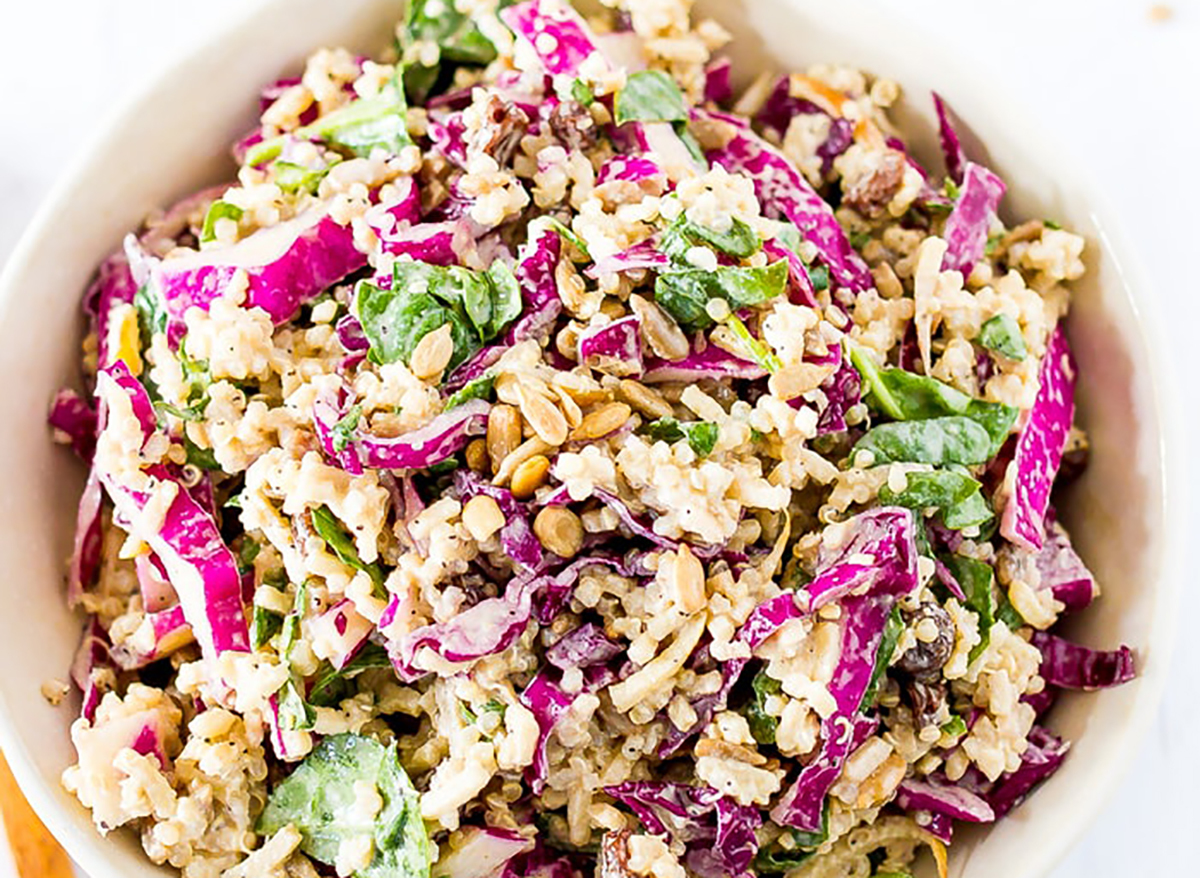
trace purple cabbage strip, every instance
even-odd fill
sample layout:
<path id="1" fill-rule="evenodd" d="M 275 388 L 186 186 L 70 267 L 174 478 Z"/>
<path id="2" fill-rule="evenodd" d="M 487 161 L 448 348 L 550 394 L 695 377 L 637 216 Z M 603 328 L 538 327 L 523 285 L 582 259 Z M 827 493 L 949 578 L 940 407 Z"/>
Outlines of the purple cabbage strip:
<path id="1" fill-rule="evenodd" d="M 447 266 L 462 264 L 464 260 L 475 248 L 475 242 L 470 225 L 463 220 L 422 223 L 385 231 L 380 228 L 376 229 L 382 249 L 387 253 L 398 256 L 409 255 L 416 261 L 434 265 Z M 394 220 L 393 216 L 386 213 L 382 215 Z"/>
<path id="2" fill-rule="evenodd" d="M 949 569 L 941 559 L 935 555 L 934 561 L 936 578 L 951 594 L 961 602 L 965 602 L 967 598 L 960 584 Z"/>
<path id="3" fill-rule="evenodd" d="M 638 575 L 619 557 L 598 552 L 577 559 L 555 573 L 539 573 L 521 577 L 520 585 L 530 591 L 535 603 L 534 617 L 540 624 L 547 625 L 560 613 L 570 599 L 578 579 L 588 566 L 608 566 L 621 575 L 632 576 Z"/>
<path id="4" fill-rule="evenodd" d="M 151 626 L 154 636 L 154 642 L 150 651 L 143 653 L 132 648 L 128 641 L 112 648 L 111 655 L 116 665 L 123 670 L 127 671 L 140 669 L 151 663 L 192 642 L 194 638 L 190 627 L 187 623 L 181 606 L 177 605 L 169 609 L 147 614 L 146 619 Z"/>
<path id="5" fill-rule="evenodd" d="M 526 768 L 525 777 L 535 795 L 539 795 L 544 791 L 549 767 L 546 752 L 547 743 L 558 722 L 569 710 L 577 695 L 565 692 L 551 677 L 543 668 L 519 695 L 520 701 L 533 713 L 540 729 L 533 762 Z"/>
<path id="6" fill-rule="evenodd" d="M 710 787 L 668 782 L 627 782 L 605 788 L 606 793 L 632 810 L 648 833 L 666 835 L 686 846 L 685 862 L 692 871 L 704 878 L 722 878 L 745 875 L 758 848 L 755 832 L 762 825 L 762 816 L 756 808 L 741 805 Z"/>
<path id="7" fill-rule="evenodd" d="M 624 652 L 624 648 L 606 635 L 601 627 L 589 621 L 560 638 L 546 652 L 546 659 L 548 663 L 565 671 L 576 667 L 583 668 L 598 664 L 604 664 Z"/>
<path id="8" fill-rule="evenodd" d="M 1069 611 L 1082 610 L 1091 603 L 1097 592 L 1096 582 L 1083 561 L 1074 549 L 1067 531 L 1059 524 L 1048 520 L 1045 540 L 1041 549 L 1034 558 L 1034 564 L 1040 575 L 1040 589 L 1050 589 L 1057 601 L 1062 602 Z"/>
<path id="9" fill-rule="evenodd" d="M 241 580 L 233 554 L 225 544 L 213 516 L 181 484 L 173 500 L 163 515 L 162 523 L 145 535 L 147 543 L 163 563 L 178 594 L 186 617 L 205 656 L 210 658 L 226 651 L 249 651 L 249 640 L 242 600 Z M 108 393 L 127 395 L 147 441 L 157 429 L 153 408 L 144 387 L 134 378 L 123 361 L 117 361 L 101 373 L 102 401 Z M 101 474 L 101 480 L 121 518 L 136 524 L 152 497 L 130 490 Z M 178 481 L 164 466 L 148 468 L 148 474 L 162 481 Z M 108 416 L 102 402 L 101 430 Z"/>
<path id="10" fill-rule="evenodd" d="M 716 692 L 697 698 L 691 705 L 698 718 L 688 729 L 678 729 L 670 723 L 657 755 L 661 759 L 669 759 L 692 737 L 702 731 L 716 713 L 725 709 L 729 695 L 749 660 L 745 658 L 733 658 L 721 664 L 722 685 Z M 756 606 L 740 629 L 734 641 L 753 651 L 788 621 L 807 615 L 796 603 L 797 592 L 786 592 Z"/>
<path id="11" fill-rule="evenodd" d="M 821 388 L 826 397 L 826 404 L 820 413 L 817 425 L 817 436 L 846 431 L 848 427 L 845 417 L 849 410 L 861 402 L 861 376 L 848 358 L 843 355 L 839 348 L 838 353 L 840 362 L 836 371 L 822 383 Z"/>
<path id="12" fill-rule="evenodd" d="M 79 501 L 73 547 L 68 576 L 68 606 L 72 608 L 77 606 L 84 593 L 93 583 L 100 565 L 102 538 L 100 513 L 103 500 L 103 492 L 98 474 L 92 468 Z"/>
<path id="13" fill-rule="evenodd" d="M 539 0 L 528 0 L 500 10 L 500 17 L 511 30 L 532 49 L 549 75 L 576 75 L 580 66 L 595 52 L 599 51 L 591 30 L 580 16 L 566 4 L 541 4 Z"/>
<path id="14" fill-rule="evenodd" d="M 431 650 L 443 660 L 455 663 L 470 662 L 486 656 L 502 652 L 514 643 L 525 629 L 531 617 L 530 595 L 527 591 L 516 589 L 516 594 L 507 594 L 503 597 L 487 598 L 461 612 L 447 622 L 426 625 L 388 643 L 388 653 L 398 677 L 405 682 L 413 682 L 433 672 L 417 665 L 417 659 L 425 649 Z M 393 621 L 398 610 L 398 599 L 394 596 L 378 625 L 384 629 Z"/>
<path id="15" fill-rule="evenodd" d="M 644 371 L 640 318 L 634 314 L 599 327 L 586 329 L 580 335 L 578 343 L 579 362 L 604 373 L 619 377 L 640 377 Z"/>
<path id="16" fill-rule="evenodd" d="M 826 794 L 842 770 L 845 760 L 873 731 L 875 723 L 857 714 L 873 672 L 884 628 L 897 599 L 913 591 L 919 583 L 916 566 L 917 553 L 912 515 L 904 509 L 884 507 L 860 514 L 843 525 L 850 528 L 849 538 L 834 551 L 823 546 L 818 558 L 818 576 L 807 586 L 810 612 L 834 600 L 842 600 L 843 629 L 840 656 L 829 687 L 837 708 L 822 721 L 822 743 L 816 758 L 802 767 L 796 779 L 770 812 L 777 824 L 812 832 L 820 831 Z"/>
<path id="17" fill-rule="evenodd" d="M 655 240 L 646 240 L 618 253 L 599 259 L 585 269 L 583 274 L 594 279 L 605 274 L 648 269 L 656 271 L 670 266 L 670 259 L 658 249 Z"/>
<path id="18" fill-rule="evenodd" d="M 578 878 L 579 873 L 567 855 L 560 856 L 553 853 L 549 847 L 538 841 L 533 850 L 522 856 L 510 860 L 497 878 Z"/>
<path id="19" fill-rule="evenodd" d="M 1021 802 L 1035 786 L 1049 777 L 1060 767 L 1067 754 L 1070 745 L 1052 733 L 1036 725 L 1028 735 L 1029 745 L 1022 757 L 1022 765 L 1015 771 L 1001 776 L 985 795 L 995 814 L 997 820 L 1002 818 Z"/>
<path id="20" fill-rule="evenodd" d="M 207 308 L 212 300 L 220 296 L 238 271 L 245 271 L 248 281 L 245 306 L 263 308 L 277 325 L 292 319 L 301 305 L 367 264 L 365 255 L 356 248 L 351 225 L 340 225 L 324 211 L 314 210 L 272 228 L 263 229 L 230 246 L 163 260 L 154 265 L 153 277 L 172 318 L 180 321 L 189 307 Z M 414 183 L 406 178 L 407 189 L 399 200 L 385 209 L 398 222 L 416 222 L 421 202 Z"/>
<path id="21" fill-rule="evenodd" d="M 677 382 L 694 382 L 704 378 L 722 379 L 727 378 L 753 380 L 766 377 L 767 372 L 755 363 L 736 356 L 710 343 L 702 352 L 690 354 L 681 360 L 671 361 L 655 357 L 647 358 L 646 369 L 642 379 L 644 383 Z"/>
<path id="22" fill-rule="evenodd" d="M 1049 506 L 1051 490 L 1058 471 L 1074 416 L 1074 390 L 1077 370 L 1064 328 L 1060 322 L 1051 335 L 1039 372 L 1039 389 L 1034 403 L 1019 431 L 1014 460 L 1009 464 L 1002 488 L 1004 500 L 1000 526 L 1001 535 L 1015 544 L 1036 552 L 1043 547 L 1045 535 L 1044 524 Z"/>
<path id="23" fill-rule="evenodd" d="M 814 288 L 806 267 L 798 254 L 776 240 L 772 239 L 763 242 L 763 249 L 772 263 L 782 258 L 787 260 L 789 267 L 789 290 L 788 299 L 791 303 L 813 307 L 818 307 Z"/>
<path id="24" fill-rule="evenodd" d="M 776 149 L 752 132 L 745 129 L 734 129 L 726 145 L 710 152 L 707 157 L 733 173 L 743 173 L 754 181 L 756 193 L 766 216 L 790 220 L 816 248 L 837 287 L 857 293 L 875 286 L 868 265 L 854 249 L 830 206 L 809 184 L 798 170 Z M 712 118 L 714 114 L 696 111 L 702 117 Z"/>
<path id="25" fill-rule="evenodd" d="M 961 272 L 964 278 L 970 275 L 975 264 L 984 256 L 991 222 L 996 213 L 1006 189 L 1004 182 L 993 172 L 977 164 L 968 162 L 964 171 L 964 178 L 959 195 L 944 225 L 943 236 L 948 246 L 943 261 L 943 269 Z"/>
<path id="26" fill-rule="evenodd" d="M 315 401 L 313 407 L 313 418 L 315 433 L 325 455 L 331 461 L 351 475 L 359 475 L 363 473 L 363 467 L 356 441 L 352 439 L 340 450 L 335 447 L 334 428 L 347 413 L 329 397 L 321 396 Z"/>
<path id="27" fill-rule="evenodd" d="M 112 310 L 116 305 L 132 303 L 138 287 L 130 270 L 130 263 L 123 249 L 112 254 L 101 263 L 96 277 L 84 297 L 83 306 L 90 319 L 97 336 L 99 367 L 109 365 L 109 323 Z"/>
<path id="28" fill-rule="evenodd" d="M 652 159 L 644 156 L 628 155 L 617 155 L 606 160 L 599 170 L 596 179 L 596 186 L 612 181 L 623 181 L 637 183 L 645 181 L 653 181 L 665 188 L 667 181 L 666 174 L 658 163 Z"/>
<path id="29" fill-rule="evenodd" d="M 907 811 L 925 811 L 940 814 L 959 820 L 978 823 L 990 823 L 996 818 L 993 809 L 982 797 L 962 787 L 934 783 L 908 778 L 901 783 L 895 801 L 898 806 Z"/>
<path id="30" fill-rule="evenodd" d="M 360 433 L 355 441 L 360 449 L 363 462 L 368 467 L 379 469 L 423 469 L 448 459 L 467 445 L 473 436 L 481 435 L 485 432 L 490 403 L 476 398 L 437 416 L 426 425 L 397 437 L 378 437 L 368 433 Z"/>
<path id="31" fill-rule="evenodd" d="M 97 414 L 90 402 L 73 389 L 66 388 L 59 391 L 54 397 L 48 419 L 49 425 L 68 442 L 77 455 L 86 463 L 90 463 L 95 447 L 97 427 Z"/>
<path id="32" fill-rule="evenodd" d="M 82 693 L 81 716 L 90 722 L 94 720 L 96 710 L 103 694 L 97 672 L 114 667 L 111 657 L 109 637 L 95 616 L 87 619 L 70 671 L 72 680 Z"/>
<path id="33" fill-rule="evenodd" d="M 939 124 L 939 137 L 945 161 L 947 174 L 955 183 L 959 184 L 963 182 L 964 171 L 967 164 L 967 159 L 959 138 L 949 114 L 948 107 L 938 93 L 932 92 L 933 98 Z"/>
<path id="34" fill-rule="evenodd" d="M 1090 691 L 1117 686 L 1129 681 L 1135 677 L 1135 663 L 1132 650 L 1124 644 L 1114 651 L 1097 650 L 1077 644 L 1055 635 L 1040 631 L 1034 631 L 1030 642 L 1042 653 L 1042 662 L 1039 672 L 1047 684 L 1067 689 Z"/>
<path id="35" fill-rule="evenodd" d="M 535 239 L 526 242 L 513 273 L 521 285 L 523 304 L 522 315 L 509 331 L 506 337 L 507 344 L 511 345 L 529 339 L 540 339 L 546 335 L 562 311 L 555 274 L 561 254 L 561 240 L 559 234 L 552 229 L 542 229 Z"/>
<path id="36" fill-rule="evenodd" d="M 544 552 L 530 525 L 530 514 L 527 506 L 514 498 L 507 489 L 493 485 L 470 470 L 460 469 L 454 473 L 454 486 L 461 500 L 465 500 L 480 494 L 487 495 L 497 502 L 506 520 L 500 531 L 500 541 L 505 552 L 514 562 L 530 570 L 539 569 L 543 561 Z"/>
<path id="37" fill-rule="evenodd" d="M 921 824 L 924 830 L 944 844 L 948 845 L 952 842 L 953 828 L 953 819 L 945 814 L 928 812 L 928 821 Z"/>
<path id="38" fill-rule="evenodd" d="M 781 75 L 763 105 L 753 118 L 754 124 L 765 130 L 773 132 L 781 141 L 786 133 L 792 119 L 797 115 L 827 115 L 819 106 L 805 99 L 793 97 L 790 92 L 790 75 Z"/>
<path id="39" fill-rule="evenodd" d="M 721 57 L 710 62 L 705 68 L 705 83 L 703 95 L 705 101 L 709 101 L 720 105 L 729 102 L 733 96 L 733 90 L 731 78 L 732 63 L 728 57 Z"/>
<path id="40" fill-rule="evenodd" d="M 352 313 L 347 313 L 338 320 L 335 328 L 339 341 L 348 352 L 364 352 L 369 349 L 370 344 L 358 319 Z"/>

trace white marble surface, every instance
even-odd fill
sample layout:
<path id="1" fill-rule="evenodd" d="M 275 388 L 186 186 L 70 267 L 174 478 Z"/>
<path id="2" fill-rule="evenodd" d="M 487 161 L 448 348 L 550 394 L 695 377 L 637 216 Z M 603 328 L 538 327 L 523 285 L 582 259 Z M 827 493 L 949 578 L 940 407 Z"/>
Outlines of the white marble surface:
<path id="1" fill-rule="evenodd" d="M 984 3 L 955 0 L 879 0 L 879 4 L 926 18 L 929 28 L 949 42 L 979 41 L 972 57 L 1005 89 L 1025 100 L 1031 114 L 1073 146 L 1075 154 L 1099 177 L 1111 181 L 1111 195 L 1154 279 L 1153 288 L 1142 291 L 1167 326 L 1169 344 L 1180 354 L 1194 346 L 1200 319 L 1200 298 L 1194 267 L 1200 228 L 1196 206 L 1200 199 L 1200 0 L 1175 0 L 1168 21 L 1153 21 L 1148 0 L 1016 0 Z M 4 96 L 0 127 L 0 262 L 9 254 L 29 217 L 65 163 L 77 153 L 114 103 L 178 55 L 260 0 L 60 0 L 52 4 L 6 0 L 0 4 L 0 83 Z M 1186 629 L 1200 612 L 1200 600 L 1194 591 L 1186 597 L 1181 619 L 1184 627 L 1168 693 L 1152 731 L 1122 787 L 1083 840 L 1053 874 L 1055 878 L 1092 878 L 1196 874 L 1191 848 L 1200 814 L 1200 748 L 1192 746 L 1200 720 L 1195 680 L 1200 679 L 1200 658 Z M 0 878 L 15 874 L 9 857 L 0 849 Z M 1186 425 L 1200 432 L 1200 413 L 1194 407 L 1186 416 Z M 1200 467 L 1195 467 L 1186 494 L 1200 491 Z M 1192 406 L 1199 402 L 1192 382 L 1180 382 Z"/>

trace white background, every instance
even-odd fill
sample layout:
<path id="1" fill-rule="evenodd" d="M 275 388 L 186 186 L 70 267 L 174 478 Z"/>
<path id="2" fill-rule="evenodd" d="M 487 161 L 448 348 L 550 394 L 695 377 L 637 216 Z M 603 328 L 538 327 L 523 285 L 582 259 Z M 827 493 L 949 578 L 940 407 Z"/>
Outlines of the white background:
<path id="1" fill-rule="evenodd" d="M 1139 291 L 1164 326 L 1181 371 L 1178 383 L 1190 408 L 1184 425 L 1200 432 L 1199 399 L 1186 373 L 1196 371 L 1195 348 L 1200 327 L 1200 89 L 1200 0 L 1175 0 L 1167 21 L 1155 21 L 1147 0 L 877 0 L 924 20 L 930 30 L 950 43 L 970 45 L 969 56 L 1000 85 L 1025 102 L 1031 114 L 1066 142 L 1097 179 L 1106 180 L 1130 237 L 1151 272 L 1152 288 Z M 260 0 L 2 0 L 0 9 L 0 264 L 7 256 L 47 189 L 115 103 L 193 45 Z M 1200 614 L 1200 598 L 1186 595 L 1174 672 L 1153 729 L 1123 786 L 1086 837 L 1054 873 L 1054 878 L 1196 875 L 1194 848 L 1200 820 L 1200 698 L 1200 651 L 1193 649 L 1193 622 Z M 0 878 L 12 878 L 14 869 L 0 841 Z M 1200 490 L 1200 468 L 1192 469 L 1190 496 Z"/>

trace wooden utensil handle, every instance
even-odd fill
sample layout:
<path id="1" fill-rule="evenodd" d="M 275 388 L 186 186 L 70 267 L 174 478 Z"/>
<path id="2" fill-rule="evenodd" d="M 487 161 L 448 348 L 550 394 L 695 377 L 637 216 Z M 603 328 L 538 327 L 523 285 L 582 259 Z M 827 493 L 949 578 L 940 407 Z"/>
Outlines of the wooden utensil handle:
<path id="1" fill-rule="evenodd" d="M 2 754 L 0 754 L 0 809 L 19 878 L 74 878 L 75 874 L 70 860 L 62 848 L 38 818 L 22 794 Z"/>

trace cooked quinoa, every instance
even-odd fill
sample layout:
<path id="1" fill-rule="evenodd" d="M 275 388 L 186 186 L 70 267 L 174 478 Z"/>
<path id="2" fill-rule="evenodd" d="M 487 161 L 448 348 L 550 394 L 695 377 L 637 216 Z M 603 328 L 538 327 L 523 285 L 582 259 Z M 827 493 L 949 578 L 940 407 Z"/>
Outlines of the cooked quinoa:
<path id="1" fill-rule="evenodd" d="M 1051 633 L 1062 615 L 1086 608 L 1099 590 L 1055 516 L 1051 493 L 1087 464 L 1087 435 L 1074 422 L 1075 367 L 1064 326 L 1085 240 L 1049 220 L 1002 221 L 1003 180 L 965 155 L 939 98 L 945 175 L 930 173 L 888 120 L 900 86 L 858 70 L 823 63 L 785 76 L 766 72 L 735 94 L 720 23 L 691 20 L 688 0 L 612 0 L 602 17 L 586 20 L 560 0 L 412 2 L 392 53 L 379 62 L 327 47 L 312 55 L 301 75 L 264 88 L 258 127 L 235 146 L 237 178 L 150 217 L 102 266 L 87 295 L 82 385 L 55 398 L 50 423 L 87 465 L 67 597 L 88 619 L 72 676 L 83 697 L 71 734 L 79 758 L 62 776 L 104 834 L 123 827 L 139 834 L 147 856 L 192 878 L 347 876 L 706 878 L 904 875 L 926 849 L 943 875 L 954 821 L 997 821 L 1061 764 L 1069 746 L 1044 725 L 1058 690 L 1115 685 L 1133 676 L 1132 651 L 1094 652 Z"/>

